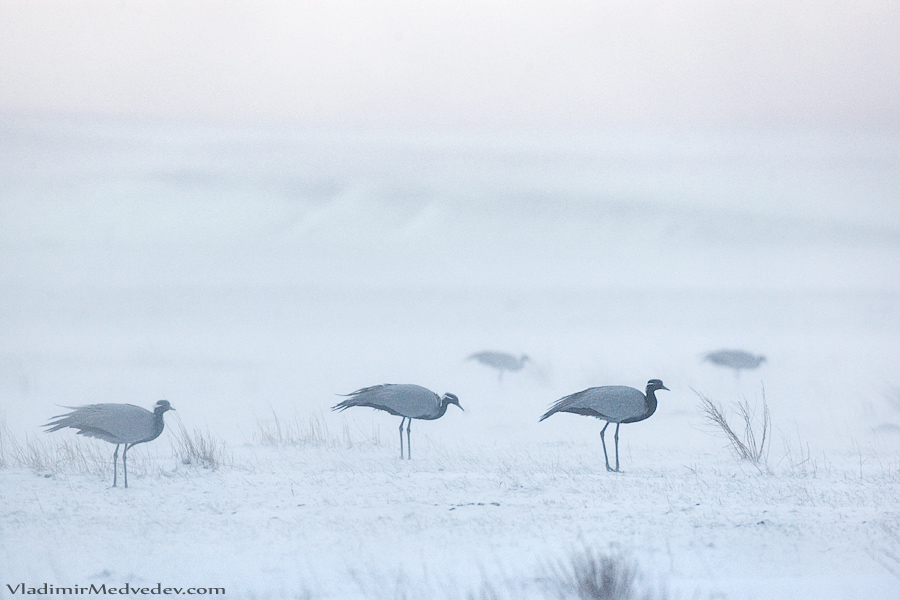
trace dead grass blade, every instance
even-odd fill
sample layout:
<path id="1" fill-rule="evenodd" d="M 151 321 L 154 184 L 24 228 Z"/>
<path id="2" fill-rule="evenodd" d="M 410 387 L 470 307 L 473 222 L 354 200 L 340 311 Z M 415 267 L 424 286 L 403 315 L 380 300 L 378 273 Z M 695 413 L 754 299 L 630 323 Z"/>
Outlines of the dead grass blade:
<path id="1" fill-rule="evenodd" d="M 768 468 L 767 461 L 770 439 L 771 419 L 765 396 L 765 391 L 762 392 L 762 416 L 757 416 L 756 412 L 745 399 L 735 403 L 735 407 L 743 424 L 743 435 L 739 436 L 730 425 L 722 407 L 707 396 L 697 390 L 693 390 L 700 399 L 700 411 L 707 421 L 713 425 L 724 434 L 734 452 L 740 459 L 748 461 L 761 468 Z"/>

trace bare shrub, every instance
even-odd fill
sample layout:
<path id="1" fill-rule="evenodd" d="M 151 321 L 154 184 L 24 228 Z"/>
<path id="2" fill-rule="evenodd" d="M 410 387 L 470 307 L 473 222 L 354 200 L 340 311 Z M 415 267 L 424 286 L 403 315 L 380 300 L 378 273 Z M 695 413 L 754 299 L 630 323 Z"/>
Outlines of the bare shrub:
<path id="1" fill-rule="evenodd" d="M 214 470 L 232 463 L 231 457 L 226 451 L 224 443 L 217 439 L 208 432 L 204 433 L 196 428 L 193 433 L 188 432 L 181 422 L 177 420 L 178 426 L 178 431 L 175 436 L 175 442 L 173 446 L 173 454 L 181 464 L 199 466 L 203 468 Z"/>
<path id="2" fill-rule="evenodd" d="M 763 388 L 762 397 L 762 414 L 757 417 L 757 412 L 746 399 L 736 402 L 734 405 L 743 423 L 743 434 L 739 436 L 730 425 L 721 406 L 699 391 L 693 390 L 701 400 L 700 411 L 708 422 L 716 426 L 725 436 L 728 440 L 732 449 L 740 459 L 749 461 L 758 467 L 767 467 L 767 457 L 770 444 L 769 433 L 771 426 L 771 420 Z"/>
<path id="3" fill-rule="evenodd" d="M 561 562 L 552 568 L 551 580 L 560 599 L 576 598 L 580 600 L 650 600 L 655 597 L 651 591 L 641 591 L 638 586 L 639 574 L 636 564 L 618 551 L 611 551 L 607 555 L 590 548 L 585 548 L 571 555 L 567 561 Z"/>

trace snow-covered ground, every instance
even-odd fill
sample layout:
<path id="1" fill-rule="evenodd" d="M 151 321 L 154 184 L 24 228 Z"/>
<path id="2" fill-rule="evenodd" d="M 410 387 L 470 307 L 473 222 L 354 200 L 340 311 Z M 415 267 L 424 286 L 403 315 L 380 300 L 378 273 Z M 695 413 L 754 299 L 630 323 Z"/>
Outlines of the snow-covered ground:
<path id="1" fill-rule="evenodd" d="M 236 598 L 435 598 L 556 596 L 552 568 L 581 548 L 619 549 L 636 561 L 647 585 L 668 589 L 672 598 L 896 598 L 900 592 L 900 224 L 900 144 L 893 138 L 857 135 L 673 136 L 625 133 L 588 139 L 353 135 L 7 118 L 0 122 L 0 438 L 7 463 L 0 473 L 0 595 L 13 598 L 5 584 L 223 587 Z M 124 401 L 149 408 L 161 397 L 175 405 L 162 438 L 133 451 L 130 489 L 110 488 L 110 445 L 91 439 L 75 446 L 92 458 L 27 469 L 12 448 L 36 447 L 46 455 L 73 441 L 72 431 L 45 436 L 39 426 L 66 405 Z M 568 414 L 537 420 L 558 397 L 597 384 L 643 385 L 658 377 L 668 386 L 652 419 L 621 427 L 622 474 L 605 472 L 598 421 Z M 458 395 L 464 409 L 412 427 L 413 461 L 399 461 L 398 418 L 364 409 L 331 413 L 340 393 L 383 382 L 414 383 Z M 721 434 L 703 422 L 696 390 L 729 407 L 739 399 L 770 408 L 773 428 L 766 466 L 737 461 Z M 183 464 L 177 454 L 180 424 L 224 444 L 219 468 Z M 701 361 L 704 351 L 736 346 L 768 356 L 762 368 L 736 375 Z M 502 378 L 465 357 L 484 348 L 528 353 L 533 363 Z M 321 428 L 299 443 L 274 445 L 262 438 L 278 421 Z"/>

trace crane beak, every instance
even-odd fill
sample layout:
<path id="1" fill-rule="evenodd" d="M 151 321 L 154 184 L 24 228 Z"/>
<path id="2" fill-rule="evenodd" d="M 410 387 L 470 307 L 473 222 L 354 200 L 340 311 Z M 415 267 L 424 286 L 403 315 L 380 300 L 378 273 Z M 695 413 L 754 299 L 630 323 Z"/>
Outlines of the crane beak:
<path id="1" fill-rule="evenodd" d="M 663 385 L 660 389 L 668 391 L 672 391 L 671 390 Z"/>

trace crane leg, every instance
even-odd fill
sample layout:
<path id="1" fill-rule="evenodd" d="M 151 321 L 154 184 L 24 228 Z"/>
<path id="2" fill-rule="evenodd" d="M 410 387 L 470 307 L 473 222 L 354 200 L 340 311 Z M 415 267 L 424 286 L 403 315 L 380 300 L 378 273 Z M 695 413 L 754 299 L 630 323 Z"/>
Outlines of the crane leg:
<path id="1" fill-rule="evenodd" d="M 114 480 L 112 488 L 117 486 L 117 462 L 118 456 L 119 444 L 117 444 L 114 453 Z"/>
<path id="2" fill-rule="evenodd" d="M 407 459 L 411 460 L 411 445 L 410 436 L 411 422 L 411 418 L 408 418 L 407 423 Z"/>
<path id="3" fill-rule="evenodd" d="M 615 442 L 616 458 L 616 467 L 614 471 L 619 472 L 620 468 L 619 467 L 619 454 L 618 447 L 619 433 L 619 429 L 620 423 L 617 423 L 617 426 L 615 432 L 614 438 Z"/>
<path id="4" fill-rule="evenodd" d="M 607 422 L 604 427 L 601 431 L 600 435 L 605 457 L 606 469 L 611 472 L 612 470 L 609 464 L 608 456 L 606 447 L 605 442 L 605 432 L 608 426 L 609 426 L 609 422 Z"/>
<path id="5" fill-rule="evenodd" d="M 403 448 L 403 428 L 404 422 L 406 419 L 406 417 L 402 417 L 400 425 L 399 427 L 400 441 L 400 451 L 401 449 L 400 455 L 401 461 L 404 457 Z"/>
<path id="6" fill-rule="evenodd" d="M 127 475 L 127 451 L 131 445 L 125 444 L 123 451 L 123 467 L 125 487 L 126 489 L 128 488 Z"/>

